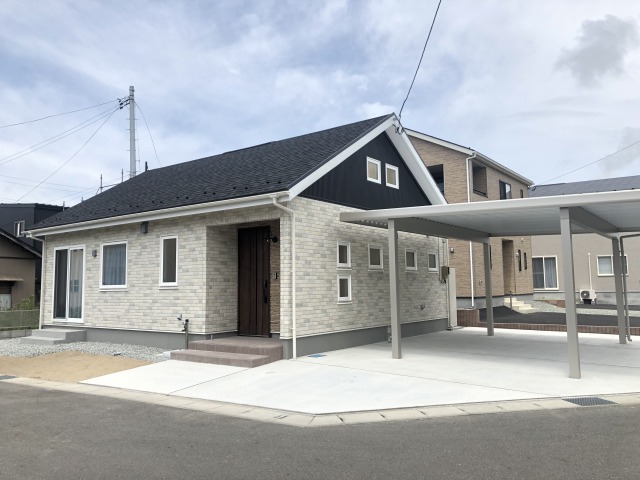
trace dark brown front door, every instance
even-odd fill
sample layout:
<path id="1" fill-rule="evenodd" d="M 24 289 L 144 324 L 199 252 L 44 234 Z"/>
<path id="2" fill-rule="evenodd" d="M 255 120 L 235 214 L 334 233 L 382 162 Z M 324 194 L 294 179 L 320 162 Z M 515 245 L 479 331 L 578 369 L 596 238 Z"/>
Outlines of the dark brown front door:
<path id="1" fill-rule="evenodd" d="M 269 296 L 270 266 L 270 260 L 269 227 L 238 229 L 238 335 L 251 336 L 270 336 L 270 300 Z"/>

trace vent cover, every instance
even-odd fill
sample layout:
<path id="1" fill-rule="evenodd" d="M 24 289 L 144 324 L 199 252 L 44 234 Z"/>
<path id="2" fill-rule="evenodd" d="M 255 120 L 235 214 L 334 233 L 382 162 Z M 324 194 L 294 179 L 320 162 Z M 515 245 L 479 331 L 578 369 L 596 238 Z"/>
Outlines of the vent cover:
<path id="1" fill-rule="evenodd" d="M 579 406 L 594 406 L 611 405 L 615 405 L 616 403 L 608 400 L 597 397 L 576 397 L 572 398 L 563 398 L 563 400 L 568 402 L 573 403 Z"/>

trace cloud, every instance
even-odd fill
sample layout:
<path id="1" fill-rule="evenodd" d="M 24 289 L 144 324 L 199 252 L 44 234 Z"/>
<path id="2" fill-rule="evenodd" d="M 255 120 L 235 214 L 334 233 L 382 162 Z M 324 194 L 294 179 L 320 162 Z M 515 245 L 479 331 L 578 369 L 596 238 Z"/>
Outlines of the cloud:
<path id="1" fill-rule="evenodd" d="M 617 171 L 627 168 L 640 161 L 640 128 L 627 127 L 623 129 L 618 147 L 618 150 L 623 150 L 602 161 L 602 167 L 605 172 L 613 174 Z"/>
<path id="2" fill-rule="evenodd" d="M 359 106 L 356 110 L 357 116 L 364 118 L 371 118 L 391 113 L 394 111 L 394 107 L 377 102 L 370 103 L 366 102 Z"/>
<path id="3" fill-rule="evenodd" d="M 563 50 L 556 64 L 557 69 L 568 69 L 581 86 L 592 86 L 607 75 L 621 75 L 624 71 L 624 61 L 628 53 L 637 47 L 640 42 L 637 23 L 633 20 L 624 21 L 612 15 L 607 15 L 604 19 L 595 21 L 587 20 L 582 23 L 582 30 L 575 47 Z"/>

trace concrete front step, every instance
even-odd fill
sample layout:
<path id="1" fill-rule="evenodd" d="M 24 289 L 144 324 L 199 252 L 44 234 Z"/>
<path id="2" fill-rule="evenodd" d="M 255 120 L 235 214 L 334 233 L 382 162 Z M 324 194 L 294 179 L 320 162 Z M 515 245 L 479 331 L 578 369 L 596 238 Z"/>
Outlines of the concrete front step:
<path id="1" fill-rule="evenodd" d="M 21 338 L 20 342 L 25 344 L 53 345 L 76 342 L 81 342 L 86 340 L 86 330 L 71 329 L 53 328 L 51 329 L 45 329 L 33 330 L 31 336 Z"/>
<path id="2" fill-rule="evenodd" d="M 203 350 L 188 350 L 171 351 L 171 360 L 178 360 L 213 364 L 251 368 L 271 363 L 269 356 L 261 355 Z"/>
<path id="3" fill-rule="evenodd" d="M 283 347 L 281 342 L 277 339 L 257 337 L 239 337 L 229 337 L 210 340 L 200 340 L 189 343 L 189 349 L 201 351 L 223 352 L 267 356 L 270 362 L 274 362 L 283 359 Z"/>

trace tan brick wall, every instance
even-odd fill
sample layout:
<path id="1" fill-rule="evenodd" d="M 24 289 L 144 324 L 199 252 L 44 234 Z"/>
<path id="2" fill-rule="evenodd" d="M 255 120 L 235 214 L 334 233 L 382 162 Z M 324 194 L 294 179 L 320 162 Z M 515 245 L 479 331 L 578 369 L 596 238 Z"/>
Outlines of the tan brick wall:
<path id="1" fill-rule="evenodd" d="M 495 296 L 503 295 L 511 290 L 520 294 L 531 294 L 533 290 L 531 263 L 531 237 L 526 237 L 491 238 L 492 264 L 492 291 Z M 444 195 L 448 203 L 467 203 L 466 154 L 410 136 L 410 139 L 426 166 L 443 165 L 445 190 Z M 471 281 L 471 263 L 469 249 L 469 242 L 451 239 L 448 246 L 454 250 L 450 255 L 450 265 L 456 268 L 457 296 L 468 298 L 472 296 Z M 513 198 L 519 198 L 521 188 L 525 197 L 529 197 L 526 185 L 490 167 L 486 167 L 486 176 L 487 196 L 471 193 L 471 201 L 499 200 L 500 196 L 499 180 L 505 181 L 511 185 Z M 483 248 L 479 243 L 472 246 L 474 280 L 473 296 L 478 297 L 485 297 Z M 516 252 L 520 248 L 523 257 L 522 272 L 515 268 L 515 284 L 505 285 L 504 268 L 508 268 L 513 271 L 515 255 L 506 256 L 502 249 L 502 240 L 512 241 Z M 527 257 L 527 269 L 524 268 L 524 256 L 525 252 Z M 506 267 L 502 264 L 505 260 L 510 263 Z"/>

